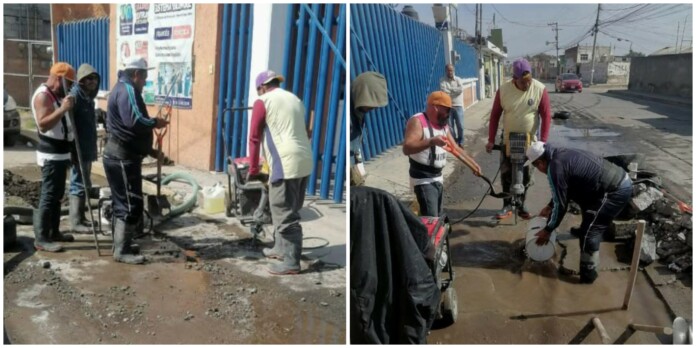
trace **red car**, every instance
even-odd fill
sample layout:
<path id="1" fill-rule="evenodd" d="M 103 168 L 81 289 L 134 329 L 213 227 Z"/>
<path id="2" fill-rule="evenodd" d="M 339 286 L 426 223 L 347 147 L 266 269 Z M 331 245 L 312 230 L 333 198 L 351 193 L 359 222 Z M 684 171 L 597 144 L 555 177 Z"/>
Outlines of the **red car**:
<path id="1" fill-rule="evenodd" d="M 576 92 L 574 91 L 582 92 L 582 82 L 576 74 L 570 73 L 564 73 L 557 77 L 555 84 L 555 92 L 567 92 L 565 91 Z"/>

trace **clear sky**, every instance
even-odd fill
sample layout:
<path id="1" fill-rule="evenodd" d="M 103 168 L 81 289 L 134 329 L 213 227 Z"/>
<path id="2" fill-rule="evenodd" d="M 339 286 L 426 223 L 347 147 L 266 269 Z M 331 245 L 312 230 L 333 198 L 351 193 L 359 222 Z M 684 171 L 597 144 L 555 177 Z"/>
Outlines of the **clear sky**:
<path id="1" fill-rule="evenodd" d="M 597 12 L 597 4 L 565 4 L 485 3 L 483 7 L 483 35 L 488 36 L 491 28 L 501 28 L 503 32 L 503 40 L 508 49 L 508 59 L 541 53 L 555 55 L 555 34 L 549 23 L 558 22 L 559 32 L 559 54 L 563 55 L 563 48 L 571 47 L 578 42 L 582 45 L 592 45 L 593 37 L 588 34 L 595 23 Z M 621 3 L 602 3 L 600 14 L 600 30 L 597 40 L 598 45 L 614 47 L 614 55 L 622 55 L 629 52 L 629 48 L 647 55 L 667 46 L 674 47 L 676 43 L 686 47 L 692 46 L 693 29 L 692 25 L 693 8 L 691 3 L 651 4 Z M 458 3 L 457 8 L 459 16 L 458 26 L 472 36 L 475 32 L 475 3 Z M 420 21 L 433 26 L 432 4 L 401 4 L 392 6 L 400 12 L 404 5 L 412 5 L 419 14 Z M 547 45 L 547 41 L 553 42 Z"/>

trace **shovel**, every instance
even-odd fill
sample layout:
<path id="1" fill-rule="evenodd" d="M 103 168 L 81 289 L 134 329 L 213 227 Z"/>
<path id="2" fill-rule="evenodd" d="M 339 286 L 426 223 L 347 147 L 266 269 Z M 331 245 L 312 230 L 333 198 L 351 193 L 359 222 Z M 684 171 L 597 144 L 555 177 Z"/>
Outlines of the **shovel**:
<path id="1" fill-rule="evenodd" d="M 502 199 L 506 198 L 511 197 L 511 194 L 506 192 L 496 193 L 494 189 L 491 181 L 485 175 L 480 175 L 480 179 L 481 178 L 488 184 L 490 189 L 489 194 L 493 197 Z M 449 137 L 445 137 L 446 144 L 443 148 L 454 156 L 461 161 L 466 164 L 465 160 L 461 155 L 456 149 L 449 139 Z"/>

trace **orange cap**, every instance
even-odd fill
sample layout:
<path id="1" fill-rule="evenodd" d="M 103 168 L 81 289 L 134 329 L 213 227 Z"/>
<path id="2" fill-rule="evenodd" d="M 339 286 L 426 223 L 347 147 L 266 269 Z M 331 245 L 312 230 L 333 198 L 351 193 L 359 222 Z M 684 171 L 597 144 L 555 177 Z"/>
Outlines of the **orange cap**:
<path id="1" fill-rule="evenodd" d="M 442 106 L 450 108 L 452 107 L 452 104 L 451 99 L 449 95 L 441 91 L 436 91 L 434 92 L 433 92 L 429 95 L 427 100 L 427 104 L 430 105 Z"/>
<path id="2" fill-rule="evenodd" d="M 54 76 L 64 77 L 69 80 L 75 81 L 76 76 L 74 68 L 70 64 L 63 62 L 58 62 L 51 67 L 50 71 L 50 75 L 56 75 Z"/>

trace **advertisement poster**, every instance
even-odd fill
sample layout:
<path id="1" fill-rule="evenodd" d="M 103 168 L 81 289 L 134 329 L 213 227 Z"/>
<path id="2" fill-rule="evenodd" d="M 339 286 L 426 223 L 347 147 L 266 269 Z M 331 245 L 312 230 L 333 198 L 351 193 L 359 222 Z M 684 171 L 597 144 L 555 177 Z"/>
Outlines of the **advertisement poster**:
<path id="1" fill-rule="evenodd" d="M 195 18 L 195 4 L 179 3 L 159 3 L 155 4 L 133 3 L 126 3 L 118 5 L 117 62 L 119 69 L 123 68 L 127 62 L 136 57 L 142 57 L 148 62 L 148 66 L 156 68 L 148 71 L 148 79 L 143 91 L 143 98 L 147 104 L 161 104 L 168 98 L 174 108 L 187 109 L 192 109 L 192 54 Z"/>

